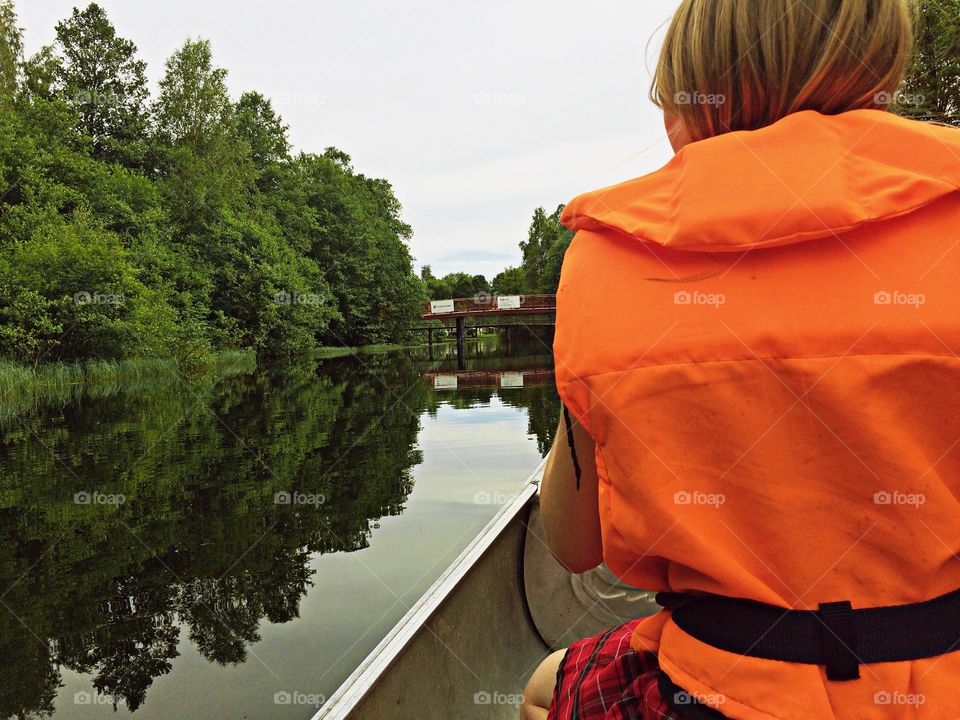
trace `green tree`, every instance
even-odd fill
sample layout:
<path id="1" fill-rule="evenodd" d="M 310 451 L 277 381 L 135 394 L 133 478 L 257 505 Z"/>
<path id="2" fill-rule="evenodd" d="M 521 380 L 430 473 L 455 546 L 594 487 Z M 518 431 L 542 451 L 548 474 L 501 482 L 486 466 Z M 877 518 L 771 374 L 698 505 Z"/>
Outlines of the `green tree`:
<path id="1" fill-rule="evenodd" d="M 17 88 L 20 66 L 22 61 L 23 49 L 22 33 L 17 23 L 18 21 L 12 0 L 0 0 L 0 97 L 9 99 L 13 96 Z"/>
<path id="2" fill-rule="evenodd" d="M 274 109 L 270 100 L 256 92 L 247 92 L 242 95 L 236 106 L 236 134 L 248 145 L 251 160 L 258 171 L 262 173 L 267 169 L 289 160 L 290 144 L 288 137 L 288 127 Z M 260 188 L 265 191 L 270 188 Z"/>
<path id="3" fill-rule="evenodd" d="M 79 115 L 81 130 L 91 139 L 94 157 L 136 165 L 142 162 L 145 149 L 146 120 L 145 108 L 148 95 L 144 62 L 137 59 L 137 47 L 132 41 L 117 36 L 115 28 L 100 5 L 92 2 L 85 10 L 74 9 L 71 17 L 59 23 L 56 28 L 58 48 L 63 56 L 57 72 L 58 89 Z"/>
<path id="4" fill-rule="evenodd" d="M 524 258 L 521 267 L 527 293 L 539 293 L 550 294 L 555 293 L 558 286 L 563 257 L 574 235 L 559 221 L 565 206 L 561 205 L 549 216 L 542 207 L 536 209 L 528 233 L 527 240 L 519 244 Z"/>
<path id="5" fill-rule="evenodd" d="M 252 177 L 247 153 L 235 141 L 233 130 L 234 111 L 225 82 L 227 71 L 214 66 L 210 44 L 205 40 L 189 40 L 166 62 L 166 71 L 160 82 L 160 94 L 153 108 L 156 124 L 159 165 L 164 176 L 162 184 L 170 210 L 188 231 L 201 230 L 204 222 L 217 219 L 218 209 L 235 207 L 243 201 L 243 187 Z"/>
<path id="6" fill-rule="evenodd" d="M 225 81 L 227 74 L 226 69 L 214 67 L 210 43 L 206 40 L 187 40 L 183 47 L 174 53 L 166 62 L 166 72 L 160 83 L 160 94 L 154 109 L 159 135 L 170 144 L 182 145 L 198 154 L 206 154 L 217 149 L 216 143 L 225 136 L 232 108 Z"/>
<path id="7" fill-rule="evenodd" d="M 81 359 L 168 355 L 173 352 L 176 338 L 175 315 L 158 294 L 140 282 L 129 254 L 115 235 L 102 229 L 88 215 L 82 214 L 69 224 L 55 223 L 39 228 L 30 243 L 18 244 L 0 270 L 0 316 L 9 322 L 0 325 L 0 332 L 11 344 L 7 350 L 18 360 L 33 363 L 42 358 L 70 361 Z"/>
<path id="8" fill-rule="evenodd" d="M 23 66 L 23 84 L 21 88 L 22 94 L 31 99 L 51 100 L 55 96 L 57 78 L 60 68 L 60 63 L 52 46 L 45 46 L 25 62 Z"/>
<path id="9" fill-rule="evenodd" d="M 490 282 L 482 275 L 472 275 L 462 272 L 450 273 L 442 278 L 433 277 L 432 271 L 429 265 L 424 265 L 421 269 L 421 279 L 431 300 L 458 298 L 472 298 L 479 294 L 489 294 L 493 291 Z"/>
<path id="10" fill-rule="evenodd" d="M 334 295 L 339 316 L 321 337 L 326 343 L 351 345 L 381 342 L 404 337 L 410 322 L 419 312 L 422 285 L 413 273 L 412 259 L 407 244 L 412 230 L 401 218 L 401 207 L 388 182 L 355 173 L 347 154 L 335 148 L 328 148 L 322 156 L 301 154 L 296 161 L 299 168 L 301 185 L 315 220 L 309 255 L 321 268 Z"/>
<path id="11" fill-rule="evenodd" d="M 896 108 L 901 114 L 921 120 L 931 120 L 960 125 L 960 0 L 916 0 L 917 48 L 913 67 L 903 87 L 903 101 Z"/>
<path id="12" fill-rule="evenodd" d="M 524 293 L 524 276 L 521 268 L 513 267 L 508 268 L 496 275 L 492 282 L 492 293 L 499 295 L 515 295 Z"/>

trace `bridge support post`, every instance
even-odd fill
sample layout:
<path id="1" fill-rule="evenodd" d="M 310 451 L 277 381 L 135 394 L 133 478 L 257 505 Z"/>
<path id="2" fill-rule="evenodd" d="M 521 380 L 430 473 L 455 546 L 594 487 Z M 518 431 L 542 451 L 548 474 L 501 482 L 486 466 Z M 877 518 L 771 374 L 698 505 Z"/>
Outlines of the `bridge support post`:
<path id="1" fill-rule="evenodd" d="M 465 326 L 464 317 L 456 317 L 456 328 L 457 338 L 456 342 L 457 346 L 457 354 L 458 370 L 466 370 L 465 357 Z"/>
<path id="2" fill-rule="evenodd" d="M 429 327 L 428 332 L 428 356 L 429 360 L 433 361 L 433 329 Z"/>

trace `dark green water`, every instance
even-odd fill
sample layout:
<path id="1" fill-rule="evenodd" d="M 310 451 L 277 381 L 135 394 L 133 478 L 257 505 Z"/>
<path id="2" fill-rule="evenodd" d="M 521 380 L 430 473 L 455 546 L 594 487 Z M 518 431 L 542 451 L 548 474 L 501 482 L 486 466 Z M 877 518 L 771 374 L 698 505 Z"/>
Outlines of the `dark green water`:
<path id="1" fill-rule="evenodd" d="M 469 373 L 458 378 L 456 390 L 443 390 L 456 366 L 446 345 L 439 361 L 413 351 L 271 366 L 214 384 L 99 397 L 13 419 L 0 429 L 0 718 L 137 718 L 163 720 L 308 719 L 333 691 L 518 488 L 548 448 L 559 417 L 545 346 L 533 340 L 508 350 L 494 342 L 470 343 Z M 523 388 L 498 389 L 505 368 L 511 385 L 524 372 Z"/>

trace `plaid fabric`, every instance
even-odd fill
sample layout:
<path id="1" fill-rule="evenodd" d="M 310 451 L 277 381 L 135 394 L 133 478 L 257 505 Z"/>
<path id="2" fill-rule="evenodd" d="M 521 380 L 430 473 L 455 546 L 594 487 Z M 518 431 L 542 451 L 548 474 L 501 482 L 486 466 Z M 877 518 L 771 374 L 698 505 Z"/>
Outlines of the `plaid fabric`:
<path id="1" fill-rule="evenodd" d="M 547 720 L 685 720 L 662 700 L 658 686 L 659 666 L 656 655 L 634 651 L 630 646 L 630 638 L 638 620 L 609 629 L 597 636 L 579 641 L 570 646 L 558 670 L 556 688 Z"/>

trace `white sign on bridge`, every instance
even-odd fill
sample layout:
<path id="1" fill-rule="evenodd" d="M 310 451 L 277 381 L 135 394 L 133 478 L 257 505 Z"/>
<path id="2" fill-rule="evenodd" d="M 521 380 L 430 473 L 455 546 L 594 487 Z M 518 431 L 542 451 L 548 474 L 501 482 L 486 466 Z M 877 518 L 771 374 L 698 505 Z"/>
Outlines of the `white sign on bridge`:
<path id="1" fill-rule="evenodd" d="M 499 310 L 518 309 L 521 307 L 521 296 L 518 295 L 514 296 L 497 296 L 497 306 Z"/>
<path id="2" fill-rule="evenodd" d="M 458 387 L 458 377 L 455 375 L 438 375 L 434 377 L 434 389 L 439 390 L 456 390 Z"/>
<path id="3" fill-rule="evenodd" d="M 455 311 L 453 298 L 448 300 L 431 301 L 431 314 L 437 314 L 451 313 Z"/>
<path id="4" fill-rule="evenodd" d="M 524 388 L 524 378 L 522 372 L 503 372 L 500 377 L 500 385 L 502 389 L 517 388 Z"/>

